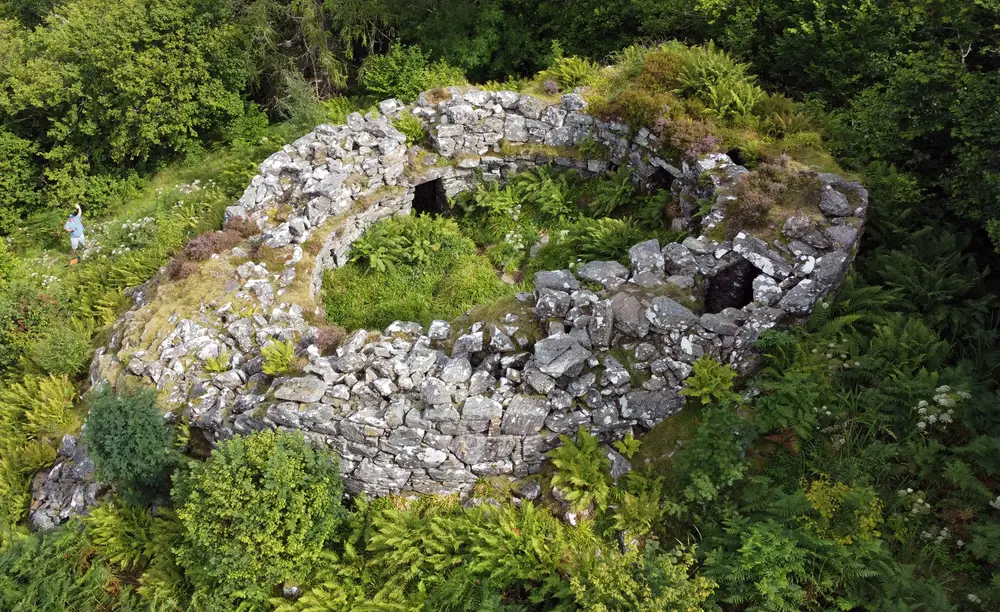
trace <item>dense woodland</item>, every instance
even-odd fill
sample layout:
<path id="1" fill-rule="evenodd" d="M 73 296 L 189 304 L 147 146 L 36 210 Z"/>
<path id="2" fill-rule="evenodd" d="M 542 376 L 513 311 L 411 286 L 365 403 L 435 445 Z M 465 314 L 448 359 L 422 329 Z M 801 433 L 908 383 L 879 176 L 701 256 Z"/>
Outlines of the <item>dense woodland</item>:
<path id="1" fill-rule="evenodd" d="M 1000 609 L 1000 277 L 1000 4 L 995 0 L 752 0 L 343 0 L 0 0 L 0 383 L 0 610 L 804 610 L 969 611 Z M 510 504 L 510 483 L 485 481 L 476 486 L 477 505 L 443 497 L 344 501 L 335 457 L 290 434 L 262 433 L 225 442 L 210 454 L 196 452 L 185 425 L 165 426 L 154 391 L 88 389 L 87 367 L 108 326 L 129 305 L 121 290 L 143 283 L 171 260 L 177 270 L 210 255 L 195 237 L 222 226 L 222 211 L 238 197 L 261 161 L 283 143 L 389 96 L 411 101 L 423 89 L 467 83 L 555 94 L 583 87 L 594 112 L 659 131 L 677 156 L 735 149 L 758 177 L 778 172 L 787 159 L 853 175 L 872 195 L 862 250 L 838 299 L 822 304 L 805 328 L 767 333 L 759 342 L 767 364 L 747 382 L 713 361 L 700 361 L 686 386 L 687 408 L 645 435 L 616 444 L 638 469 L 613 484 L 597 441 L 583 432 L 552 454 L 539 503 Z M 669 239 L 670 201 L 629 191 L 627 177 L 612 176 L 589 186 L 543 171 L 454 202 L 456 217 L 396 221 L 366 235 L 352 264 L 326 276 L 326 314 L 346 327 L 380 326 L 395 318 L 453 316 L 514 291 L 492 274 L 582 259 L 615 258 L 643 235 Z M 33 474 L 53 464 L 63 433 L 77 433 L 89 412 L 84 442 L 112 492 L 95 512 L 41 535 L 26 524 Z M 91 247 L 81 265 L 69 267 L 63 220 L 76 203 L 83 204 Z M 525 262 L 523 248 L 540 229 L 573 226 L 572 239 L 548 245 L 539 261 Z M 553 485 L 585 519 L 571 526 L 556 513 Z M 419 242 L 443 249 L 433 264 L 412 247 Z M 409 299 L 379 310 L 402 286 Z M 505 227 L 515 205 L 524 221 Z M 420 127 L 399 126 L 418 141 Z"/>

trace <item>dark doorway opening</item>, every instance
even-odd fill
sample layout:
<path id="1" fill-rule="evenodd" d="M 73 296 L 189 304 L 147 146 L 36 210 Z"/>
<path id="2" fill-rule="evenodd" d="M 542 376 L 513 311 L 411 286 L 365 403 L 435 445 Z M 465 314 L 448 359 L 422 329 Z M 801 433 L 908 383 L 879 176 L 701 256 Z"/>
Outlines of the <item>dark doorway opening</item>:
<path id="1" fill-rule="evenodd" d="M 648 181 L 649 192 L 654 193 L 660 190 L 669 190 L 675 179 L 674 175 L 666 170 L 661 168 L 658 168 L 653 172 Z"/>
<path id="2" fill-rule="evenodd" d="M 733 148 L 726 152 L 726 153 L 734 163 L 738 165 L 745 166 L 745 160 L 739 148 Z"/>
<path id="3" fill-rule="evenodd" d="M 447 207 L 447 198 L 442 179 L 435 179 L 416 186 L 412 205 L 413 211 L 419 214 L 425 213 L 428 214 L 440 214 L 446 211 Z"/>
<path id="4" fill-rule="evenodd" d="M 716 274 L 709 281 L 705 297 L 706 312 L 717 313 L 730 307 L 739 309 L 753 302 L 753 280 L 762 272 L 745 259 L 741 258 Z"/>

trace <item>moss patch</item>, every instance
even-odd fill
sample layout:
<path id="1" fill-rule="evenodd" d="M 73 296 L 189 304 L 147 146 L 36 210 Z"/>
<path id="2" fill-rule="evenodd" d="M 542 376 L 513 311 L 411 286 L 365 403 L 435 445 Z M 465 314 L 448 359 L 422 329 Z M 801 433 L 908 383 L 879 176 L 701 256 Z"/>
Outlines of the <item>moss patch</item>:
<path id="1" fill-rule="evenodd" d="M 661 422 L 648 432 L 639 437 L 641 444 L 640 448 L 632 463 L 664 477 L 668 484 L 673 482 L 672 456 L 686 441 L 693 438 L 700 422 L 697 408 L 687 407 Z"/>

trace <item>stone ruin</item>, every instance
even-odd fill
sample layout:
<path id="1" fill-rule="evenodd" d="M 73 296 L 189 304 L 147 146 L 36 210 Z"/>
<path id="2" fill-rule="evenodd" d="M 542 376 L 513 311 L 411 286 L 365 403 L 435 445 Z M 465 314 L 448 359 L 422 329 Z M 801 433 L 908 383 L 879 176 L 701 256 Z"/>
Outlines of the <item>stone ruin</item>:
<path id="1" fill-rule="evenodd" d="M 136 305 L 118 320 L 90 367 L 92 385 L 133 379 L 157 386 L 169 407 L 168 420 L 186 419 L 209 443 L 267 428 L 291 429 L 338 453 L 347 490 L 371 494 L 465 492 L 482 476 L 522 477 L 539 471 L 560 434 L 573 434 L 580 425 L 608 441 L 631 431 L 646 431 L 684 406 L 679 390 L 697 358 L 707 354 L 748 375 L 759 359 L 752 347 L 763 330 L 801 320 L 840 285 L 856 250 L 868 204 L 863 186 L 826 173 L 815 176 L 822 188 L 816 209 L 794 211 L 767 243 L 747 230 L 717 242 L 738 178 L 748 171 L 720 153 L 690 162 L 661 159 L 655 135 L 588 115 L 583 97 L 570 93 L 554 104 L 516 92 L 451 88 L 423 93 L 414 106 L 387 99 L 370 115 L 350 114 L 345 125 L 323 125 L 269 157 L 237 203 L 225 215 L 254 220 L 263 233 L 215 259 L 230 274 L 196 308 L 174 309 L 165 290 L 172 284 L 160 276 L 129 292 Z M 378 219 L 413 211 L 439 212 L 449 196 L 545 163 L 595 175 L 627 164 L 641 187 L 671 189 L 684 215 L 674 222 L 698 236 L 663 246 L 653 239 L 631 247 L 628 266 L 601 260 L 536 274 L 534 293 L 520 294 L 489 320 L 434 321 L 428 328 L 401 320 L 380 331 L 356 330 L 328 357 L 315 346 L 318 330 L 306 320 L 322 311 L 315 298 L 324 270 L 347 262 L 351 243 Z M 36 479 L 32 523 L 40 528 L 55 524 L 93 503 L 93 476 L 70 439 L 63 462 Z M 271 378 L 262 372 L 261 347 L 275 341 L 294 341 L 306 362 L 300 375 Z M 431 145 L 409 147 L 392 120 L 407 111 L 424 122 Z M 282 261 L 251 261 L 255 240 L 270 248 Z M 225 372 L 209 374 L 205 361 L 228 355 Z M 147 325 L 157 312 L 167 320 L 151 337 Z M 699 220 L 694 213 L 707 198 L 712 210 Z"/>

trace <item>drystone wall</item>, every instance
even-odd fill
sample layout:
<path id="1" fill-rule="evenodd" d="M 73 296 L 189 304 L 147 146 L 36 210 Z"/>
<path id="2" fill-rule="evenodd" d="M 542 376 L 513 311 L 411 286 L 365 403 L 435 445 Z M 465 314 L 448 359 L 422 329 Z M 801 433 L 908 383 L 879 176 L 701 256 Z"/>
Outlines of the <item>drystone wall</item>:
<path id="1" fill-rule="evenodd" d="M 586 115 L 584 98 L 572 93 L 553 104 L 519 93 L 452 89 L 423 94 L 413 107 L 388 99 L 371 115 L 352 114 L 343 126 L 322 126 L 268 158 L 240 200 L 225 215 L 255 220 L 263 234 L 215 259 L 230 276 L 218 278 L 218 291 L 193 309 L 171 308 L 167 283 L 157 278 L 129 292 L 136 305 L 114 325 L 108 345 L 98 351 L 91 368 L 91 384 L 139 379 L 160 389 L 172 409 L 165 418 L 185 419 L 211 442 L 265 428 L 288 428 L 338 452 L 348 490 L 378 495 L 401 491 L 432 492 L 466 491 L 482 475 L 523 476 L 537 471 L 560 435 L 582 426 L 608 439 L 651 427 L 682 408 L 685 399 L 677 393 L 698 357 L 708 354 L 748 373 L 758 358 L 751 346 L 763 330 L 807 316 L 819 300 L 837 289 L 853 257 L 865 214 L 868 193 L 858 184 L 833 175 L 818 174 L 823 190 L 818 209 L 797 211 L 780 228 L 781 239 L 767 243 L 745 231 L 723 242 L 693 236 L 676 245 L 646 241 L 631 248 L 629 267 L 615 262 L 589 262 L 574 269 L 537 273 L 534 294 L 521 294 L 491 320 L 434 321 L 428 328 L 402 320 L 381 331 L 357 330 L 328 357 L 316 346 L 317 329 L 305 322 L 324 269 L 344 264 L 352 242 L 379 218 L 408 213 L 422 184 L 449 196 L 474 187 L 478 176 L 503 181 L 511 173 L 549 162 L 592 175 L 629 164 L 637 181 L 648 187 L 667 186 L 679 197 L 687 230 L 697 200 L 710 199 L 714 206 L 699 228 L 706 234 L 722 222 L 743 169 L 725 155 L 712 154 L 690 163 L 663 160 L 653 134 Z M 81 458 L 68 458 L 36 483 L 32 523 L 48 527 L 88 504 L 83 494 L 94 484 L 63 479 Z M 275 341 L 295 341 L 307 363 L 301 376 L 272 378 L 262 373 L 261 347 Z M 391 120 L 405 110 L 422 120 L 429 130 L 431 147 L 409 146 Z M 253 241 L 261 241 L 284 261 L 252 261 Z M 227 356 L 226 372 L 208 373 L 206 360 Z M 167 321 L 150 331 L 157 313 Z"/>

